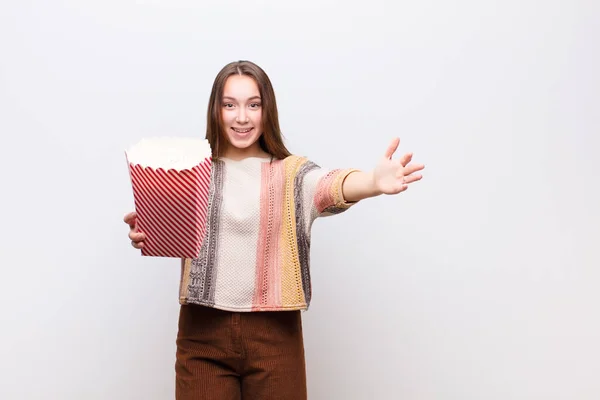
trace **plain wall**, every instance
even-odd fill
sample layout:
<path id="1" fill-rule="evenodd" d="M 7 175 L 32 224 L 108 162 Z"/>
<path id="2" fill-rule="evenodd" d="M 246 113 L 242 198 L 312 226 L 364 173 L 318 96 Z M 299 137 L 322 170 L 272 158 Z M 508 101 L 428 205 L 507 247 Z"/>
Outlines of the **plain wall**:
<path id="1" fill-rule="evenodd" d="M 11 1 L 0 4 L 0 160 L 2 171 L 0 397 L 4 400 L 56 399 L 61 400 L 174 399 L 175 336 L 177 331 L 179 260 L 141 257 L 130 245 L 122 216 L 134 208 L 124 150 L 145 136 L 204 136 L 206 106 L 212 82 L 219 69 L 231 60 L 250 59 L 265 68 L 275 87 L 288 148 L 326 167 L 373 168 L 394 136 L 402 138 L 399 153 L 414 151 L 415 161 L 425 163 L 424 179 L 401 195 L 368 199 L 341 215 L 318 221 L 313 227 L 312 268 L 314 295 L 311 309 L 304 316 L 310 400 L 397 399 L 434 400 L 600 399 L 600 318 L 600 253 L 600 162 L 599 3 L 595 1 L 282 1 Z"/>

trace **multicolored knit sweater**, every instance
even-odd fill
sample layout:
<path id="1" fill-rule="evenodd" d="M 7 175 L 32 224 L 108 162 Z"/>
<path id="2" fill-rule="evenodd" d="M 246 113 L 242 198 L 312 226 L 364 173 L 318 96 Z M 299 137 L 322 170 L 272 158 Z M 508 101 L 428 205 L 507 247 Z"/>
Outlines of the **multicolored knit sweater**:
<path id="1" fill-rule="evenodd" d="M 342 182 L 354 169 L 325 170 L 304 157 L 290 156 L 283 160 L 274 160 L 252 157 L 237 161 L 222 158 L 214 160 L 210 190 L 207 232 L 203 242 L 199 258 L 182 260 L 180 304 L 197 304 L 232 311 L 306 310 L 311 301 L 310 263 L 309 259 L 312 225 L 316 218 L 337 214 L 347 210 L 353 203 L 345 202 L 342 192 Z"/>

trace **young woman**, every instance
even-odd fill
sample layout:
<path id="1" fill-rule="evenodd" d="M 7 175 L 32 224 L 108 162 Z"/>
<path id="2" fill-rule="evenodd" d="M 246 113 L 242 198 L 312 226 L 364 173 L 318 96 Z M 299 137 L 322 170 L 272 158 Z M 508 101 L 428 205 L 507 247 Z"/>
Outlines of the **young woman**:
<path id="1" fill-rule="evenodd" d="M 410 184 L 421 179 L 422 164 L 409 164 L 413 154 L 406 154 L 397 159 L 392 159 L 400 140 L 394 139 L 372 171 L 364 172 L 353 169 L 325 170 L 304 157 L 292 155 L 284 145 L 279 125 L 275 95 L 269 78 L 259 66 L 247 61 L 229 63 L 218 74 L 213 85 L 208 108 L 206 136 L 214 153 L 207 230 L 199 259 L 182 259 L 180 293 L 181 305 L 177 338 L 176 369 L 176 399 L 229 400 L 298 400 L 307 398 L 304 351 L 300 311 L 308 308 L 311 298 L 310 267 L 310 231 L 315 219 L 343 212 L 361 200 L 383 194 L 397 194 L 406 190 Z M 129 237 L 135 249 L 144 247 L 145 234 L 136 228 L 136 213 L 130 213 L 123 218 L 130 227 Z"/>

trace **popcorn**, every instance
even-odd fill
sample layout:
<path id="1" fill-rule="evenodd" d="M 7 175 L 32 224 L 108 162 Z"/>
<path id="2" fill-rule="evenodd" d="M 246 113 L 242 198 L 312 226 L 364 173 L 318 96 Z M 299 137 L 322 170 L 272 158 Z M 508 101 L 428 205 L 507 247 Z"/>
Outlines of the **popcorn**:
<path id="1" fill-rule="evenodd" d="M 207 217 L 212 165 L 212 158 L 210 145 L 206 139 L 190 138 L 159 137 L 143 139 L 125 152 L 134 196 L 135 210 L 137 214 L 137 229 L 147 235 L 140 253 L 145 256 L 184 258 L 199 258 L 200 248 L 206 232 Z"/>

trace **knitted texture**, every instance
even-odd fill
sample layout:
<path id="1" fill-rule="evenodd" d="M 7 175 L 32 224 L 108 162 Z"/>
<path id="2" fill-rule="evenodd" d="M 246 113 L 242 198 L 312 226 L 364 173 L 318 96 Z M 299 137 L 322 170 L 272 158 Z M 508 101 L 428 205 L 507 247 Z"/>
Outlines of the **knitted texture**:
<path id="1" fill-rule="evenodd" d="M 198 258 L 182 260 L 180 304 L 198 304 L 230 311 L 306 310 L 311 301 L 310 262 L 310 234 L 312 225 L 317 218 L 338 214 L 345 211 L 355 203 L 346 202 L 343 197 L 342 184 L 346 176 L 356 170 L 352 169 L 325 170 L 304 157 L 290 156 L 283 160 L 270 160 L 252 157 L 237 161 L 222 159 L 214 160 L 209 198 L 207 232 Z"/>

